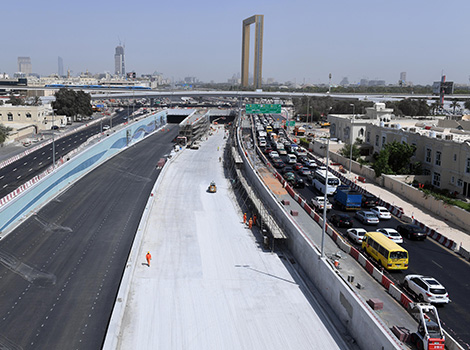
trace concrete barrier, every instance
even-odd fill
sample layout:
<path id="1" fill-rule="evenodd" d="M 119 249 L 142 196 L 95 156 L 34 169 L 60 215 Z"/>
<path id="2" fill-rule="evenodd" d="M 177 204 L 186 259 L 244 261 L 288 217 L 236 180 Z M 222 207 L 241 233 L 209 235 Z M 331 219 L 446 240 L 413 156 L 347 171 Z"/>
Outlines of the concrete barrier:
<path id="1" fill-rule="evenodd" d="M 26 191 L 19 194 L 16 198 L 0 208 L 0 238 L 4 237 L 4 235 L 22 222 L 44 204 L 63 190 L 76 180 L 124 149 L 129 145 L 139 141 L 159 128 L 166 123 L 166 112 L 164 111 L 145 118 L 113 133 L 106 137 L 71 159 L 62 166 L 48 173 L 42 180 L 37 182 Z"/>

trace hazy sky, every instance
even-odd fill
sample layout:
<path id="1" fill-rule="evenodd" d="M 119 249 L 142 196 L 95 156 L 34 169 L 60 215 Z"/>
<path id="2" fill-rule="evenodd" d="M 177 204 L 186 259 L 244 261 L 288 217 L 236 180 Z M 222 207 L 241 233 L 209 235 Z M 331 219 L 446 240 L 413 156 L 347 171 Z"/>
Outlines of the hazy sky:
<path id="1" fill-rule="evenodd" d="M 203 81 L 223 82 L 241 70 L 241 52 L 242 20 L 255 14 L 264 14 L 263 78 L 272 77 L 282 82 L 289 81 L 313 83 L 328 82 L 328 74 L 332 73 L 332 83 L 339 83 L 346 75 L 351 83 L 364 79 L 383 79 L 388 83 L 397 83 L 401 71 L 407 72 L 407 80 L 419 84 L 429 84 L 439 79 L 442 70 L 447 76 L 447 80 L 459 83 L 469 83 L 470 69 L 469 18 L 470 0 L 393 0 L 344 0 L 314 1 L 243 0 L 161 1 L 86 0 L 76 1 L 54 0 L 24 0 L 20 1 L 3 1 L 0 8 L 2 29 L 0 52 L 0 72 L 12 74 L 17 70 L 17 56 L 31 56 L 33 71 L 45 76 L 57 72 L 57 57 L 62 56 L 65 69 L 70 69 L 73 75 L 88 70 L 93 73 L 108 71 L 114 73 L 114 51 L 120 40 L 125 44 L 126 70 L 139 74 L 159 71 L 166 77 L 177 79 L 192 75 Z M 254 67 L 250 60 L 250 75 Z"/>

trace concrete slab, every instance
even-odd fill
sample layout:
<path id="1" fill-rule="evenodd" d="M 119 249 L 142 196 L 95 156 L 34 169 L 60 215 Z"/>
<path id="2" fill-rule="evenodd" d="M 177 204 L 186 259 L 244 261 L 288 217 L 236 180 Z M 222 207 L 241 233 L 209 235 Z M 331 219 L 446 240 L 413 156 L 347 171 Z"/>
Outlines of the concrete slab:
<path id="1" fill-rule="evenodd" d="M 334 349 L 345 348 L 344 342 L 338 340 L 334 330 L 324 325 L 314 305 L 310 303 L 284 264 L 278 256 L 265 251 L 259 246 L 250 230 L 242 223 L 242 214 L 232 201 L 229 185 L 223 175 L 222 164 L 218 160 L 224 140 L 222 127 L 196 150 L 185 150 L 175 158 L 164 174 L 146 225 L 140 252 L 141 259 L 135 269 L 121 329 L 118 349 L 152 348 L 167 349 Z M 217 193 L 207 193 L 207 187 L 213 179 L 217 185 Z M 151 267 L 146 266 L 145 256 L 148 250 L 152 255 Z"/>

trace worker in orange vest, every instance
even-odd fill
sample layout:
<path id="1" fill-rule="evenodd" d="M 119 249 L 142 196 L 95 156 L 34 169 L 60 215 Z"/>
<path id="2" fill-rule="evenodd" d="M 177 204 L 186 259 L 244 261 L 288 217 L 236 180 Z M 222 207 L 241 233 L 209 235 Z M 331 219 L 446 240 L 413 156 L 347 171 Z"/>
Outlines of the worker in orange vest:
<path id="1" fill-rule="evenodd" d="M 243 222 L 245 225 L 247 217 L 246 213 L 245 212 L 243 218 Z"/>
<path id="2" fill-rule="evenodd" d="M 252 218 L 250 218 L 248 223 L 249 225 L 249 229 L 253 229 L 252 228 L 253 221 Z"/>
<path id="3" fill-rule="evenodd" d="M 148 267 L 150 267 L 151 256 L 150 252 L 147 252 L 146 257 Z"/>

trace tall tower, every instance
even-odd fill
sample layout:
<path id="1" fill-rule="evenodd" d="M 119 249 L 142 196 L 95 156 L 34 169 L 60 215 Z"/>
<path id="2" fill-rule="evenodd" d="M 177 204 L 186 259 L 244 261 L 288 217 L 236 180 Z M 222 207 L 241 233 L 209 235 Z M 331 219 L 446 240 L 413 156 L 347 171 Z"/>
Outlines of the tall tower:
<path id="1" fill-rule="evenodd" d="M 62 57 L 59 56 L 58 59 L 58 75 L 59 77 L 63 77 L 64 75 L 63 61 Z"/>
<path id="2" fill-rule="evenodd" d="M 243 88 L 248 86 L 249 73 L 248 69 L 249 63 L 250 31 L 250 25 L 255 23 L 255 44 L 254 67 L 254 85 L 257 90 L 262 87 L 262 59 L 263 37 L 264 19 L 264 15 L 254 15 L 244 20 L 243 21 L 242 46 L 242 62 L 241 69 L 242 75 L 241 80 Z"/>
<path id="3" fill-rule="evenodd" d="M 26 74 L 30 74 L 32 73 L 32 69 L 31 58 L 29 57 L 18 57 L 18 71 Z"/>
<path id="4" fill-rule="evenodd" d="M 120 45 L 116 47 L 115 52 L 114 59 L 115 57 L 115 74 L 121 76 L 125 76 L 126 72 L 125 71 L 124 49 L 124 47 Z"/>

